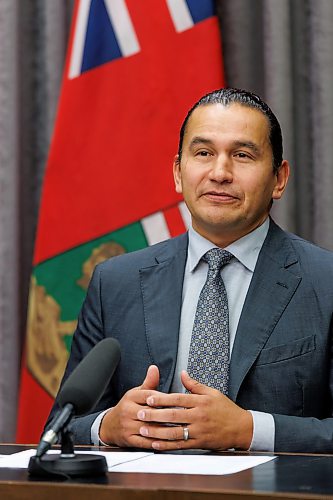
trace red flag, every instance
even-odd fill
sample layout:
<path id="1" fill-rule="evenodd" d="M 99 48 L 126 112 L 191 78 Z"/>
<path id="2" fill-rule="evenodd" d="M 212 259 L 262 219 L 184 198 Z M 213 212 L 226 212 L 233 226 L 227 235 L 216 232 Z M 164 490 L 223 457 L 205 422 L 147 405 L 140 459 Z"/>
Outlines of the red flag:
<path id="1" fill-rule="evenodd" d="M 184 231 L 189 220 L 180 196 L 175 193 L 172 176 L 172 163 L 178 147 L 178 135 L 181 124 L 190 106 L 204 93 L 223 86 L 223 67 L 218 23 L 211 1 L 177 0 L 80 0 L 76 2 L 57 118 L 45 176 L 39 219 L 29 300 L 26 353 L 22 373 L 17 442 L 34 442 L 38 440 L 64 370 L 77 317 L 93 267 L 99 261 L 114 255 L 146 246 Z"/>

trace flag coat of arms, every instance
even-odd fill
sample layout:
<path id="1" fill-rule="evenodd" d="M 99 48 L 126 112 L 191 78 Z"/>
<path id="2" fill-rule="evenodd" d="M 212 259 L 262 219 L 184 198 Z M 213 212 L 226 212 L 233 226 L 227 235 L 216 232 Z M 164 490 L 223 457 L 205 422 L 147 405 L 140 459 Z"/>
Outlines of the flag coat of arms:
<path id="1" fill-rule="evenodd" d="M 67 360 L 79 310 L 83 301 L 93 268 L 100 261 L 121 253 L 133 251 L 184 232 L 189 223 L 188 211 L 174 188 L 172 176 L 172 163 L 178 147 L 178 132 L 188 109 L 204 93 L 223 86 L 221 43 L 213 2 L 209 0 L 78 0 L 75 5 L 57 117 L 45 174 L 36 240 L 29 298 L 26 347 L 22 370 L 17 438 L 17 442 L 37 442 L 60 383 Z"/>

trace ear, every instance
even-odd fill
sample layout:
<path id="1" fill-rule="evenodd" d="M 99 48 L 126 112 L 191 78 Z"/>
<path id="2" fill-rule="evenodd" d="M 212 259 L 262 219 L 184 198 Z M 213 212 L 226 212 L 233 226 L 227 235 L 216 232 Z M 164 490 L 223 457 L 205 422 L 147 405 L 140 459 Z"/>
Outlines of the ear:
<path id="1" fill-rule="evenodd" d="M 182 186 L 181 171 L 179 155 L 176 155 L 174 159 L 173 166 L 173 172 L 175 185 L 175 189 L 177 193 L 181 194 L 182 192 Z"/>
<path id="2" fill-rule="evenodd" d="M 286 188 L 289 177 L 290 172 L 290 168 L 289 164 L 287 160 L 283 160 L 279 169 L 276 175 L 276 183 L 274 189 L 273 188 L 272 198 L 276 200 L 281 198 L 285 189 Z"/>

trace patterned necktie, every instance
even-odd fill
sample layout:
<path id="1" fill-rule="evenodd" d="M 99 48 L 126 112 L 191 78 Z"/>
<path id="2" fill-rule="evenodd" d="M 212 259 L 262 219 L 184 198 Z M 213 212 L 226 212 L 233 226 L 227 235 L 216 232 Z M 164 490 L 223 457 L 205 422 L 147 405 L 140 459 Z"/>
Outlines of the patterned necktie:
<path id="1" fill-rule="evenodd" d="M 194 322 L 189 353 L 188 365 L 187 369 L 191 377 L 208 386 L 219 390 L 224 394 L 228 394 L 229 372 L 229 316 L 227 296 L 225 286 L 220 273 L 222 267 L 230 262 L 233 257 L 228 251 L 217 248 L 212 248 L 201 258 L 208 263 L 209 267 L 206 281 L 201 291 L 198 302 Z"/>

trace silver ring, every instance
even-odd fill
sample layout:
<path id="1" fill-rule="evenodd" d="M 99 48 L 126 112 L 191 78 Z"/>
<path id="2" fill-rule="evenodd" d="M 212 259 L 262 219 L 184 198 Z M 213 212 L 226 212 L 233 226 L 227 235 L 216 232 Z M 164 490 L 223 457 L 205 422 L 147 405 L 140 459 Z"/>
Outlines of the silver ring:
<path id="1" fill-rule="evenodd" d="M 189 439 L 189 429 L 187 427 L 183 427 L 183 440 L 186 441 Z"/>

